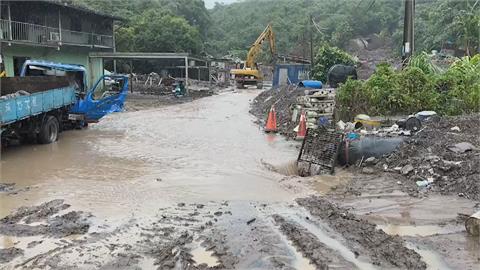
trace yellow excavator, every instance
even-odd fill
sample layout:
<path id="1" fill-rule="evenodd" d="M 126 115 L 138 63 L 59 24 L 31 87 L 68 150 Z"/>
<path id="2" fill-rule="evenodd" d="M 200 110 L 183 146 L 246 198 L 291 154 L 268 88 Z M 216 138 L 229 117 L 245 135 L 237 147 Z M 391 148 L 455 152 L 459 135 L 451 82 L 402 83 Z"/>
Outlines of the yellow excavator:
<path id="1" fill-rule="evenodd" d="M 252 45 L 249 51 L 243 68 L 239 69 L 233 69 L 229 72 L 234 76 L 237 88 L 245 88 L 246 85 L 256 85 L 258 89 L 263 89 L 263 76 L 257 66 L 256 59 L 262 48 L 263 42 L 268 39 L 270 46 L 270 51 L 272 55 L 273 59 L 275 59 L 276 52 L 275 43 L 275 36 L 271 24 L 269 24 Z"/>

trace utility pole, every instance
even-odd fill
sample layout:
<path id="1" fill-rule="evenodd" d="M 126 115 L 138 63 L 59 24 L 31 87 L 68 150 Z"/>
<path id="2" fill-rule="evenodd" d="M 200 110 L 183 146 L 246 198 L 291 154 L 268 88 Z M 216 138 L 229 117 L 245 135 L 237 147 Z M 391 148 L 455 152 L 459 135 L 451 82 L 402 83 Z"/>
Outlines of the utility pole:
<path id="1" fill-rule="evenodd" d="M 405 65 L 407 59 L 413 55 L 414 49 L 414 27 L 415 5 L 415 0 L 405 0 L 405 4 L 404 27 L 403 41 L 402 52 L 402 56 Z"/>
<path id="2" fill-rule="evenodd" d="M 312 32 L 313 24 L 313 18 L 311 14 L 309 17 L 309 26 L 310 44 L 310 54 L 311 70 L 313 75 L 314 65 L 314 54 L 313 37 L 313 30 Z"/>

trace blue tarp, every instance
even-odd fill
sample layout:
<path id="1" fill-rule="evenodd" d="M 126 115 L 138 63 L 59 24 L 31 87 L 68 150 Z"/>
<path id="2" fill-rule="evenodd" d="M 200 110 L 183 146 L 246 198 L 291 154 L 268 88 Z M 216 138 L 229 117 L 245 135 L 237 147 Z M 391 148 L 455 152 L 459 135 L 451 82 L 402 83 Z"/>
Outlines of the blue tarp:
<path id="1" fill-rule="evenodd" d="M 321 81 L 313 80 L 304 80 L 299 83 L 299 86 L 302 87 L 318 89 L 322 89 L 322 83 Z"/>

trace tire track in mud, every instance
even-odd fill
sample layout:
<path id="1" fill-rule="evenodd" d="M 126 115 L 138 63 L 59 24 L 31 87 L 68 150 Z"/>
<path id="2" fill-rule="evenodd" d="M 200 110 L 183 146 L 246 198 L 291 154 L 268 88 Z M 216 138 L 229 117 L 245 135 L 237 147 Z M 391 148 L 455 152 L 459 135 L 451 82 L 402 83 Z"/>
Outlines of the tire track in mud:
<path id="1" fill-rule="evenodd" d="M 295 247 L 317 267 L 315 268 L 324 270 L 329 269 L 329 265 L 335 265 L 335 268 L 354 269 L 354 265 L 337 256 L 333 251 L 324 244 L 318 240 L 316 236 L 304 228 L 294 222 L 288 221 L 283 217 L 277 214 L 274 214 L 273 218 L 276 224 L 280 227 L 280 231 L 291 241 Z"/>
<path id="2" fill-rule="evenodd" d="M 377 264 L 382 268 L 395 268 L 424 269 L 425 265 L 415 251 L 405 248 L 402 238 L 389 236 L 379 230 L 372 224 L 362 220 L 322 198 L 312 197 L 298 200 L 298 204 L 249 202 L 242 201 L 230 202 L 211 202 L 204 204 L 183 204 L 159 209 L 156 215 L 133 218 L 118 227 L 98 232 L 89 232 L 81 239 L 74 240 L 62 238 L 55 248 L 33 256 L 29 249 L 24 250 L 26 255 L 15 259 L 14 265 L 27 269 L 47 267 L 55 269 L 92 269 L 235 269 L 326 269 L 330 268 L 343 269 L 375 269 Z M 193 252 L 200 248 L 202 251 L 200 257 Z"/>
<path id="3" fill-rule="evenodd" d="M 369 257 L 373 264 L 385 268 L 420 269 L 426 269 L 426 264 L 418 253 L 405 247 L 405 242 L 401 237 L 388 235 L 373 224 L 367 221 L 363 220 L 348 212 L 348 210 L 341 208 L 324 198 L 316 196 L 312 196 L 307 198 L 297 199 L 297 203 L 305 208 L 314 216 L 326 222 L 330 227 L 343 236 L 353 251 L 361 255 L 363 253 Z"/>

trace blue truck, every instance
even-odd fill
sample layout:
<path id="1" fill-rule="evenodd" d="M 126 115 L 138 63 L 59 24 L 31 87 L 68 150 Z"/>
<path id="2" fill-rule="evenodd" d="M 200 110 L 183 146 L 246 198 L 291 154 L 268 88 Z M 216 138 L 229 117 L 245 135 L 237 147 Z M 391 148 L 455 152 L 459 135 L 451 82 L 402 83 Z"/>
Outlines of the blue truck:
<path id="1" fill-rule="evenodd" d="M 104 116 L 110 113 L 121 111 L 129 88 L 129 78 L 124 75 L 114 75 L 102 76 L 90 90 L 86 88 L 86 69 L 80 65 L 65 64 L 36 60 L 27 60 L 23 66 L 20 77 L 1 78 L 0 116 L 2 146 L 5 141 L 14 140 L 35 142 L 46 144 L 56 141 L 60 132 L 67 129 L 85 127 L 88 123 L 97 122 Z"/>

